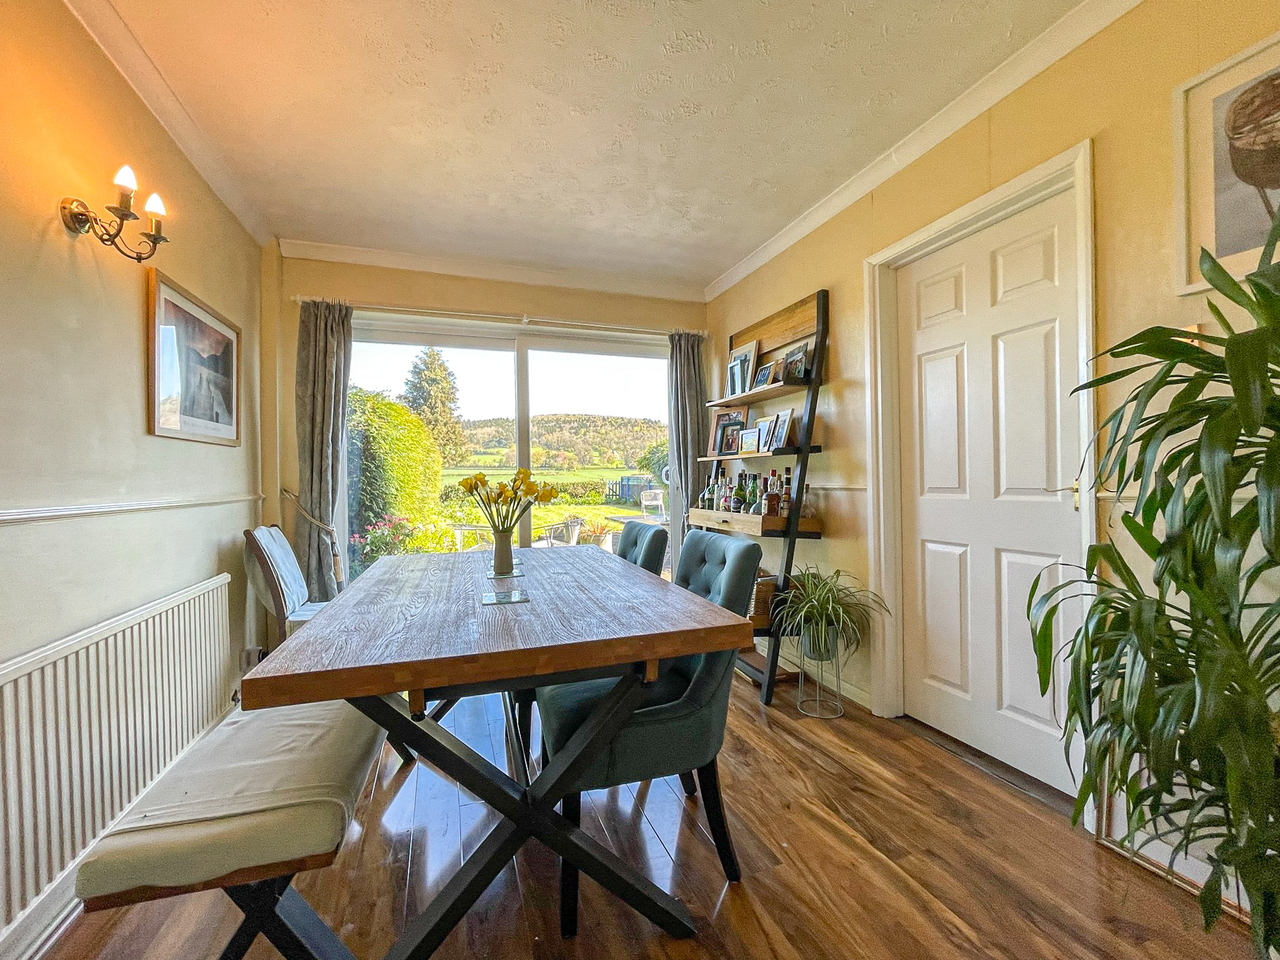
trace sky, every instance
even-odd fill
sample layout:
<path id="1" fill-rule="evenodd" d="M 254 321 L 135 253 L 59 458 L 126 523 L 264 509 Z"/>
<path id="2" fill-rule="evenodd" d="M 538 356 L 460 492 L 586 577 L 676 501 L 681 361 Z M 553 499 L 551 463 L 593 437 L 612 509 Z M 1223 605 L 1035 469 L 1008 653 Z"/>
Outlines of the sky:
<path id="1" fill-rule="evenodd" d="M 647 418 L 668 422 L 666 359 L 574 354 L 534 350 L 530 352 L 530 403 L 532 415 L 578 413 Z M 441 348 L 441 352 L 457 379 L 460 415 L 464 420 L 515 416 L 514 354 L 509 351 Z M 355 342 L 352 353 L 351 384 L 373 391 L 387 391 L 394 397 L 401 392 L 410 367 L 421 346 Z"/>

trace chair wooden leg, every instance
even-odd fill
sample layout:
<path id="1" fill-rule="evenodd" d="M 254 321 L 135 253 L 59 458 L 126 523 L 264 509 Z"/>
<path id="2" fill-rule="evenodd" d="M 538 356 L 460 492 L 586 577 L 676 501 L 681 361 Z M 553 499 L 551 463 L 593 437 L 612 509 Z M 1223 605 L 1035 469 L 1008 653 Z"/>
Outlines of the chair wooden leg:
<path id="1" fill-rule="evenodd" d="M 732 882 L 740 881 L 741 873 L 729 832 L 720 793 L 716 761 L 714 758 L 711 762 L 697 770 L 697 780 L 702 792 L 703 806 L 712 836 L 727 879 Z"/>
<path id="2" fill-rule="evenodd" d="M 697 791 L 697 785 L 692 771 L 687 771 L 679 774 L 680 781 L 686 796 L 692 797 L 696 795 Z"/>
<path id="3" fill-rule="evenodd" d="M 579 876 L 578 868 L 562 857 L 560 871 L 560 921 L 562 938 L 570 938 L 576 935 L 578 926 Z M 561 814 L 577 827 L 581 825 L 581 794 L 576 792 L 566 795 L 561 802 Z"/>

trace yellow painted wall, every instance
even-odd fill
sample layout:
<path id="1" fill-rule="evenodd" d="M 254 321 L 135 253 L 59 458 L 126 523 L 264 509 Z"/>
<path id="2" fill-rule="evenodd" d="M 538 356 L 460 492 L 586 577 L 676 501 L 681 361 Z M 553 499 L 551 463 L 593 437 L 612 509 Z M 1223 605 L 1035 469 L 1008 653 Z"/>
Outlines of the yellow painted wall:
<path id="1" fill-rule="evenodd" d="M 264 496 L 267 522 L 280 522 L 280 486 L 296 491 L 298 478 L 294 396 L 299 305 L 293 297 L 344 299 L 352 303 L 405 309 L 522 315 L 668 331 L 676 329 L 699 330 L 705 327 L 706 306 L 700 303 L 463 277 L 397 269 L 281 257 L 275 244 L 263 250 L 264 299 L 273 288 L 280 291 L 272 317 L 264 311 L 263 370 L 277 370 L 277 395 L 263 397 Z M 292 536 L 293 508 L 285 505 L 283 528 Z"/>
<path id="2" fill-rule="evenodd" d="M 832 326 L 829 382 L 820 411 L 823 452 L 812 461 L 811 479 L 826 518 L 826 539 L 799 547 L 798 561 L 867 572 L 865 392 L 866 371 L 863 272 L 865 258 L 1088 138 L 1094 140 L 1097 309 L 1095 340 L 1102 347 L 1153 323 L 1184 326 L 1206 319 L 1202 296 L 1179 298 L 1173 292 L 1175 254 L 1172 92 L 1178 85 L 1280 30 L 1280 6 L 1272 0 L 1147 0 L 853 205 L 708 304 L 708 324 L 716 371 L 721 370 L 729 334 L 823 287 L 831 290 Z M 866 674 L 865 653 L 857 656 L 846 675 L 862 687 Z"/>
<path id="3" fill-rule="evenodd" d="M 0 302 L 0 510 L 182 498 L 254 497 L 259 491 L 259 247 L 224 206 L 66 7 L 50 0 L 7 0 L 0 8 Z M 230 622 L 238 644 L 244 623 L 244 579 L 240 557 L 241 530 L 256 519 L 257 501 L 36 523 L 0 524 L 0 662 L 226 570 L 234 576 Z M 140 181 L 140 199 L 157 190 L 167 203 L 172 241 L 150 262 L 242 328 L 242 446 L 235 448 L 147 435 L 146 268 L 87 237 L 69 237 L 56 210 L 63 195 L 81 196 L 96 209 L 114 200 L 113 175 L 124 162 L 132 165 Z"/>

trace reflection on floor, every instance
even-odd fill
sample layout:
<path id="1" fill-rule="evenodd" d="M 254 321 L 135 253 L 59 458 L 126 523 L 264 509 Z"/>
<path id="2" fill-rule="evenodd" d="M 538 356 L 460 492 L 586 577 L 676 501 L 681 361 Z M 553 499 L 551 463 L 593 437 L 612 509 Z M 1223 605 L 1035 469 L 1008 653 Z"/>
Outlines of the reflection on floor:
<path id="1" fill-rule="evenodd" d="M 833 723 L 799 717 L 785 688 L 771 709 L 760 706 L 754 686 L 737 678 L 720 772 L 745 882 L 726 885 L 696 799 L 686 801 L 675 778 L 590 794 L 583 802 L 583 826 L 688 904 L 701 931 L 698 940 L 674 942 L 588 880 L 583 880 L 580 934 L 569 942 L 558 938 L 555 856 L 535 842 L 526 846 L 436 954 L 443 958 L 784 958 L 788 960 L 934 960 L 938 958 L 1249 958 L 1244 927 L 1225 919 L 1211 937 L 1202 933 L 1195 899 L 1073 830 L 1059 813 L 904 727 L 854 709 Z M 420 910 L 496 820 L 485 806 L 425 766 L 402 767 L 390 750 L 385 752 L 343 853 L 332 867 L 299 877 L 298 887 L 361 960 L 381 958 L 407 917 Z M 237 924 L 237 913 L 221 892 L 211 892 L 81 918 L 47 956 L 48 960 L 195 960 L 215 958 Z M 502 712 L 496 699 L 470 699 L 456 707 L 447 724 L 465 741 L 494 761 L 503 756 Z M 260 960 L 278 956 L 260 937 L 248 956 Z"/>

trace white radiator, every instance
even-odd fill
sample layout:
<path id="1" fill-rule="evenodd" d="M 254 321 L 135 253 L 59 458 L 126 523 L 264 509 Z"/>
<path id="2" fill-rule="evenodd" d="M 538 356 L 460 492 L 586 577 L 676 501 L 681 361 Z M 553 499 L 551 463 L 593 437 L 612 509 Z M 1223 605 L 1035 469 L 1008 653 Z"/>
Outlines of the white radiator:
<path id="1" fill-rule="evenodd" d="M 222 574 L 0 666 L 0 956 L 23 957 L 42 947 L 41 941 L 74 907 L 72 868 L 77 858 L 180 752 L 228 710 L 234 677 L 229 630 L 228 575 Z"/>

